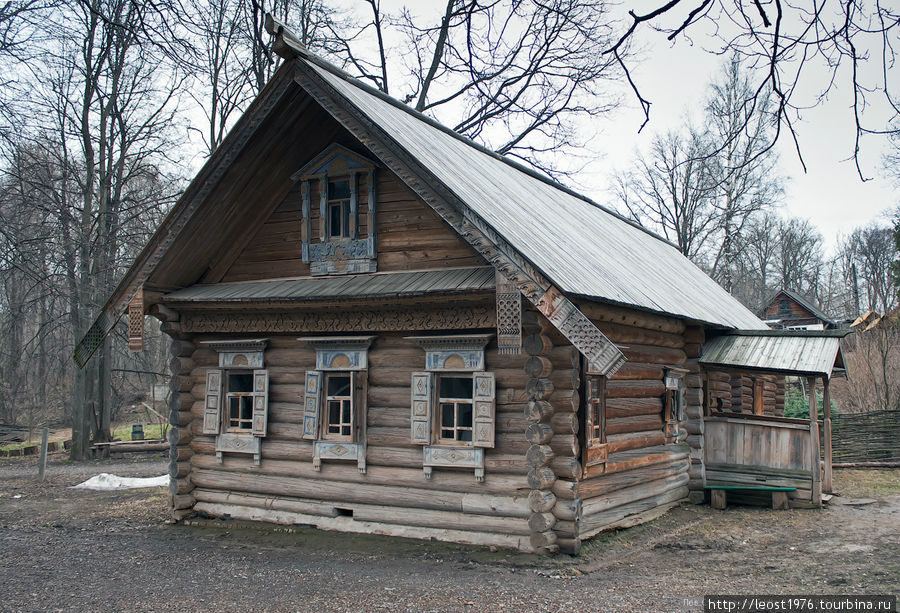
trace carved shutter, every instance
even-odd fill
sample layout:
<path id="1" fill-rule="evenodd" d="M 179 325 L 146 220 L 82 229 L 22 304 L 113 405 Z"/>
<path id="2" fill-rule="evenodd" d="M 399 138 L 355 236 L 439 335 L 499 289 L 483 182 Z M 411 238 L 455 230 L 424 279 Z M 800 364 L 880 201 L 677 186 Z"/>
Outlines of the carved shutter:
<path id="1" fill-rule="evenodd" d="M 411 389 L 411 440 L 412 444 L 427 445 L 431 443 L 431 417 L 433 400 L 432 396 L 433 380 L 432 372 L 416 372 L 412 374 Z"/>
<path id="2" fill-rule="evenodd" d="M 321 402 L 321 390 L 323 378 L 321 371 L 306 371 L 306 378 L 303 430 L 302 438 L 310 440 L 317 440 L 319 414 Z"/>
<path id="3" fill-rule="evenodd" d="M 266 436 L 267 428 L 268 393 L 269 381 L 268 370 L 262 369 L 253 371 L 253 398 L 252 421 L 252 428 L 251 432 L 254 436 L 261 437 Z"/>
<path id="4" fill-rule="evenodd" d="M 356 432 L 355 442 L 364 443 L 366 430 L 367 376 L 367 371 L 352 371 L 353 407 Z"/>
<path id="5" fill-rule="evenodd" d="M 474 405 L 473 426 L 473 445 L 477 447 L 483 447 L 494 448 L 495 416 L 495 379 L 493 373 L 485 372 L 474 372 L 473 377 L 473 401 Z"/>
<path id="6" fill-rule="evenodd" d="M 221 410 L 222 388 L 222 381 L 223 371 L 219 369 L 207 370 L 205 399 L 202 430 L 203 434 L 207 434 L 218 435 Z"/>

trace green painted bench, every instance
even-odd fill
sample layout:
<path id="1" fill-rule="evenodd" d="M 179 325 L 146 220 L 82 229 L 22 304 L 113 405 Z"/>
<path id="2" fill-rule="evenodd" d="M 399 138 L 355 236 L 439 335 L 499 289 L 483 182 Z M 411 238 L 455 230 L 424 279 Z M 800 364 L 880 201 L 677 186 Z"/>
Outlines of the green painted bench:
<path id="1" fill-rule="evenodd" d="M 725 509 L 727 505 L 727 491 L 740 491 L 771 492 L 772 496 L 772 509 L 789 509 L 788 492 L 796 491 L 797 487 L 760 486 L 746 485 L 748 486 L 726 485 L 706 485 L 705 489 L 710 490 L 711 504 L 712 508 L 719 509 Z"/>

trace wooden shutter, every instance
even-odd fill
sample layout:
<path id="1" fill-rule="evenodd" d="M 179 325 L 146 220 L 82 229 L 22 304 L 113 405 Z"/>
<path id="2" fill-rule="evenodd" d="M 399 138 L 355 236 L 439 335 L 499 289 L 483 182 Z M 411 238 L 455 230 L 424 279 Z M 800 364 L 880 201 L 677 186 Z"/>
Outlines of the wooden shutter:
<path id="1" fill-rule="evenodd" d="M 306 378 L 303 424 L 303 429 L 302 438 L 309 440 L 314 440 L 318 438 L 318 424 L 321 401 L 321 390 L 323 378 L 321 371 L 306 371 Z"/>
<path id="2" fill-rule="evenodd" d="M 474 406 L 473 425 L 473 445 L 477 447 L 484 447 L 493 448 L 495 436 L 495 379 L 493 373 L 485 372 L 474 372 L 473 377 L 473 402 Z"/>
<path id="3" fill-rule="evenodd" d="M 252 427 L 251 432 L 254 436 L 261 437 L 266 436 L 267 428 L 268 393 L 269 381 L 268 370 L 263 369 L 253 371 L 253 394 Z"/>
<path id="4" fill-rule="evenodd" d="M 367 376 L 367 371 L 354 371 L 350 373 L 352 378 L 354 420 L 356 431 L 355 442 L 364 443 L 366 430 Z"/>
<path id="5" fill-rule="evenodd" d="M 585 469 L 607 462 L 608 448 L 606 444 L 606 376 L 588 375 L 586 385 L 586 397 L 585 408 L 586 412 L 585 421 L 585 444 L 582 461 Z M 595 424 L 595 403 L 598 399 L 600 403 L 598 414 L 599 424 Z M 599 426 L 599 436 L 595 435 L 595 426 Z"/>
<path id="6" fill-rule="evenodd" d="M 205 399 L 202 430 L 203 434 L 207 434 L 218 435 L 220 430 L 220 421 L 222 393 L 222 383 L 223 371 L 220 369 L 212 369 L 207 371 Z"/>
<path id="7" fill-rule="evenodd" d="M 431 372 L 416 372 L 412 374 L 411 389 L 411 440 L 412 444 L 427 445 L 431 443 L 431 419 L 433 399 L 433 377 Z"/>

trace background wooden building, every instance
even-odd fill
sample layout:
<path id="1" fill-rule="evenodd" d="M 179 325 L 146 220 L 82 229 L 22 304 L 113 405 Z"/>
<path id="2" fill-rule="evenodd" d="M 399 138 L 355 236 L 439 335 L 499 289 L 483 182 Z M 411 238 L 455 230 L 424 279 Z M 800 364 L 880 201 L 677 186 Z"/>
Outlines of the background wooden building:
<path id="1" fill-rule="evenodd" d="M 450 131 L 311 55 L 277 24 L 269 23 L 285 63 L 198 175 L 136 261 L 75 353 L 82 364 L 131 303 L 135 322 L 146 312 L 158 318 L 174 341 L 172 362 L 171 501 L 176 519 L 198 512 L 237 518 L 316 525 L 320 528 L 513 547 L 525 551 L 578 551 L 581 541 L 605 529 L 630 525 L 654 517 L 703 487 L 704 388 L 719 379 L 704 377 L 700 359 L 704 342 L 716 334 L 735 329 L 765 330 L 765 325 L 665 241 L 587 199 Z M 775 413 L 773 390 L 765 379 L 766 413 Z"/>

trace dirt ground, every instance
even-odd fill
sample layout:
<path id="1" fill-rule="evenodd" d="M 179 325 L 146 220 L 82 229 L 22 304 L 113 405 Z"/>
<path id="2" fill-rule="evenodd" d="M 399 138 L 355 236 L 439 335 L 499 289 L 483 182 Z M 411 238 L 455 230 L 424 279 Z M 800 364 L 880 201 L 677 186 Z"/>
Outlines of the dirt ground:
<path id="1" fill-rule="evenodd" d="M 436 543 L 320 532 L 315 530 L 206 521 L 194 526 L 166 524 L 166 491 L 162 488 L 113 492 L 76 491 L 68 487 L 102 471 L 127 476 L 158 476 L 167 470 L 162 458 L 67 465 L 61 458 L 50 465 L 46 482 L 39 483 L 33 458 L 0 461 L 0 611 L 700 611 L 703 594 L 896 594 L 900 589 L 900 471 L 836 471 L 836 488 L 843 494 L 822 510 L 774 511 L 743 506 L 716 512 L 707 506 L 685 505 L 646 525 L 595 538 L 578 557 L 543 557 Z"/>

